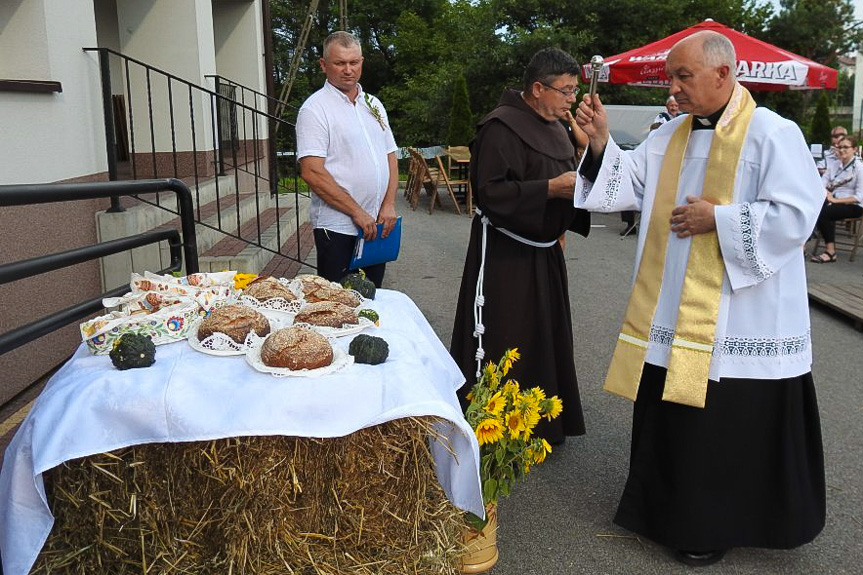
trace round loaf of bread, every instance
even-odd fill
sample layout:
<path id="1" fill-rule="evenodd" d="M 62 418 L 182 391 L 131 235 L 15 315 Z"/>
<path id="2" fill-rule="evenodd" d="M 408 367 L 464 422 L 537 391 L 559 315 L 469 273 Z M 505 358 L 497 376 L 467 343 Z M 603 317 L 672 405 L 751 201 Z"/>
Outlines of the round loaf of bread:
<path id="1" fill-rule="evenodd" d="M 311 330 L 300 327 L 287 327 L 274 332 L 265 340 L 261 349 L 261 360 L 266 366 L 285 368 L 293 370 L 312 369 L 328 366 L 333 362 L 334 355 L 332 347 L 325 337 Z"/>
<path id="2" fill-rule="evenodd" d="M 200 324 L 198 330 L 198 339 L 203 340 L 217 332 L 223 333 L 239 344 L 243 344 L 247 335 L 254 330 L 257 335 L 263 337 L 270 333 L 270 327 L 269 322 L 265 316 L 256 310 L 240 304 L 229 304 L 212 310 Z"/>
<path id="3" fill-rule="evenodd" d="M 295 280 L 299 280 L 304 295 L 307 295 L 316 291 L 322 288 L 328 288 L 332 285 L 330 281 L 320 276 L 309 274 L 301 274 L 296 276 Z"/>
<path id="4" fill-rule="evenodd" d="M 312 302 L 319 302 L 328 301 L 340 303 L 352 308 L 358 307 L 361 302 L 359 298 L 356 294 L 349 290 L 341 288 L 329 287 L 325 287 L 317 290 L 306 296 L 306 300 Z"/>
<path id="5" fill-rule="evenodd" d="M 268 276 L 262 276 L 249 283 L 244 290 L 244 293 L 255 298 L 259 301 L 265 301 L 275 298 L 282 298 L 289 302 L 297 299 L 293 292 L 281 283 L 275 278 Z"/>
<path id="6" fill-rule="evenodd" d="M 295 317 L 294 321 L 298 323 L 307 323 L 312 325 L 339 328 L 345 325 L 355 325 L 359 323 L 357 312 L 352 308 L 341 303 L 333 301 L 322 301 L 306 304 Z"/>

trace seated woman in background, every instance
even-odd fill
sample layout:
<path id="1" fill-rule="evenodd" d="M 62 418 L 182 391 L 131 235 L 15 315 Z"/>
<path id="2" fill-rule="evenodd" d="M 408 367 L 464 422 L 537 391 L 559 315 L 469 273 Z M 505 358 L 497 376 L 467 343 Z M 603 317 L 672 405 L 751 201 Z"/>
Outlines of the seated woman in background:
<path id="1" fill-rule="evenodd" d="M 853 218 L 863 216 L 863 163 L 855 154 L 858 144 L 857 138 L 846 134 L 834 148 L 839 161 L 831 163 L 822 178 L 826 193 L 826 198 L 815 226 L 825 242 L 825 251 L 817 256 L 813 256 L 810 261 L 817 263 L 831 263 L 836 261 L 835 246 L 835 221 L 847 218 Z"/>

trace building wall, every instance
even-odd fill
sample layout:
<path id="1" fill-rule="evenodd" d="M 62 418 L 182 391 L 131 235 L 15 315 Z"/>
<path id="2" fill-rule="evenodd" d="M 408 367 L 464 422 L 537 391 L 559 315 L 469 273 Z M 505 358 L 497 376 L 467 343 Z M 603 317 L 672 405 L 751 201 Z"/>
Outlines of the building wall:
<path id="1" fill-rule="evenodd" d="M 856 71 L 854 77 L 853 115 L 853 127 L 855 131 L 863 133 L 863 49 L 856 54 Z"/>
<path id="2" fill-rule="evenodd" d="M 92 0 L 12 0 L 12 5 L 0 2 L 0 29 L 0 55 L 0 78 L 56 81 L 61 83 L 63 92 L 43 94 L 15 92 L 0 92 L 0 116 L 2 123 L 0 150 L 3 166 L 0 172 L 0 184 L 50 182 L 104 172 L 107 168 L 104 144 L 104 126 L 99 80 L 98 60 L 94 54 L 82 52 L 82 48 L 97 45 Z M 35 62 L 33 69 L 19 67 L 19 60 L 26 60 L 28 67 Z"/>
<path id="3" fill-rule="evenodd" d="M 264 41 L 261 8 L 259 2 L 214 2 L 213 7 L 213 20 L 217 69 L 220 76 L 263 94 L 267 93 L 264 56 Z M 256 127 L 252 128 L 252 113 L 238 111 L 238 115 L 243 114 L 237 119 L 240 125 L 241 139 L 251 139 L 253 135 L 260 139 L 266 139 L 268 135 L 268 125 L 265 119 L 259 118 Z M 247 92 L 242 99 L 244 105 L 263 111 L 268 110 L 268 104 L 265 98 Z"/>
<path id="4" fill-rule="evenodd" d="M 81 48 L 102 46 L 113 48 L 184 78 L 196 85 L 207 86 L 205 75 L 217 73 L 212 2 L 205 0 L 0 0 L 0 79 L 59 81 L 62 92 L 36 93 L 0 91 L 0 185 L 17 184 L 108 180 L 101 85 L 98 55 Z M 0 264 L 53 253 L 97 242 L 96 213 L 107 208 L 107 200 L 87 201 L 0 208 Z M 102 290 L 99 262 L 93 262 L 0 286 L 0 334 L 100 294 Z M 74 352 L 81 339 L 75 324 L 0 356 L 0 406 Z M 231 31 L 221 45 L 241 44 L 258 65 L 247 65 L 262 87 L 260 7 L 258 2 L 230 2 L 223 12 L 236 16 L 222 21 Z M 213 146 L 209 97 L 195 96 L 195 123 L 203 138 L 194 145 L 206 164 L 212 166 Z M 155 107 L 157 151 L 170 151 L 168 103 L 164 101 Z M 116 60 L 112 64 L 112 93 L 125 93 L 125 83 Z M 180 89 L 176 102 L 186 102 L 186 120 L 189 124 L 188 91 Z M 178 150 L 191 150 L 188 135 L 178 140 Z M 147 98 L 137 87 L 130 95 L 139 102 Z M 150 131 L 142 131 L 149 149 Z M 250 40 L 253 29 L 259 38 Z"/>
<path id="5" fill-rule="evenodd" d="M 104 127 L 97 58 L 81 48 L 97 45 L 93 0 L 13 0 L 0 3 L 0 78 L 58 81 L 63 86 L 60 93 L 0 92 L 0 157 L 2 161 L 0 184 L 41 183 L 107 179 Z M 29 206 L 0 208 L 0 263 L 6 263 L 94 243 L 96 238 L 94 212 L 104 206 L 104 202 L 83 201 Z M 0 286 L 0 331 L 5 332 L 101 293 L 98 261 L 76 267 L 74 271 L 61 270 Z M 70 355 L 80 342 L 77 326 L 73 325 L 1 356 L 0 405 Z"/>
<path id="6" fill-rule="evenodd" d="M 122 53 L 180 78 L 197 86 L 206 86 L 205 75 L 216 73 L 215 55 L 211 4 L 209 0 L 117 0 L 119 36 Z M 174 147 L 182 152 L 213 150 L 211 98 L 202 93 L 193 93 L 190 111 L 188 86 L 172 80 L 170 98 L 167 77 L 151 71 L 148 86 L 145 69 L 133 64 L 130 68 L 131 93 L 126 95 L 126 105 L 132 109 L 133 117 L 130 132 L 134 131 L 134 149 L 140 153 L 151 152 L 170 152 Z M 192 141 L 192 120 L 194 120 L 196 139 Z M 150 104 L 152 108 L 152 131 L 150 125 Z M 173 116 L 173 137 L 171 121 Z"/>

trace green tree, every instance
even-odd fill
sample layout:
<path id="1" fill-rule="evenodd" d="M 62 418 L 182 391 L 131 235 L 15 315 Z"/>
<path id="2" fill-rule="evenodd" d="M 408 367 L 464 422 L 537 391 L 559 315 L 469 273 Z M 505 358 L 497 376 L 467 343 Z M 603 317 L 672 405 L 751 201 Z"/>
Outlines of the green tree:
<path id="1" fill-rule="evenodd" d="M 829 106 L 828 97 L 826 91 L 822 91 L 815 110 L 812 120 L 809 135 L 809 143 L 821 143 L 829 147 L 831 130 L 832 126 L 829 111 Z"/>
<path id="2" fill-rule="evenodd" d="M 854 19 L 854 0 L 780 0 L 780 10 L 769 22 L 763 39 L 776 45 L 820 63 L 834 66 L 837 56 L 850 52 L 863 42 L 863 25 Z"/>
<path id="3" fill-rule="evenodd" d="M 474 133 L 474 128 L 466 80 L 463 74 L 459 74 L 456 78 L 453 88 L 453 100 L 450 118 L 449 130 L 446 142 L 449 146 L 463 146 L 468 144 L 473 137 Z"/>

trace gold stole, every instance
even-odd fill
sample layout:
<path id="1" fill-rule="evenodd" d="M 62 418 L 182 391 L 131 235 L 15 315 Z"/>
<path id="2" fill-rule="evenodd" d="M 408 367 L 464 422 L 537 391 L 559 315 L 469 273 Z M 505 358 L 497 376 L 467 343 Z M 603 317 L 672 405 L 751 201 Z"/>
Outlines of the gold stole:
<path id="1" fill-rule="evenodd" d="M 605 383 L 606 390 L 635 401 L 646 355 L 651 327 L 658 303 L 663 277 L 670 231 L 671 212 L 675 206 L 683 160 L 693 120 L 690 114 L 674 132 L 665 153 L 642 256 L 620 334 Z M 722 285 L 725 271 L 720 252 L 717 234 L 713 232 L 691 236 L 691 243 L 662 400 L 703 408 L 705 404 L 708 378 Z M 715 129 L 705 172 L 702 198 L 718 205 L 727 205 L 733 201 L 737 168 L 755 106 L 749 91 L 738 84 Z"/>

